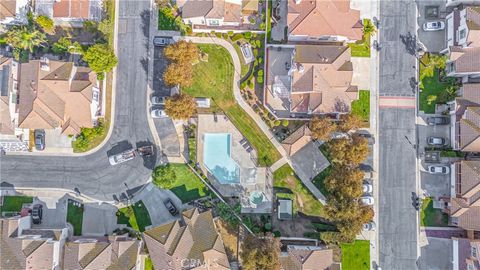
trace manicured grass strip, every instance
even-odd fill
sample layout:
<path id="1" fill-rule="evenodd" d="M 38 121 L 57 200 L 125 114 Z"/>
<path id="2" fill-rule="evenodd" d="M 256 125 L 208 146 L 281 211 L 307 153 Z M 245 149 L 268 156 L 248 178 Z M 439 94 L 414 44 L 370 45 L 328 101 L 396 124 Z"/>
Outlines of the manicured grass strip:
<path id="1" fill-rule="evenodd" d="M 439 71 L 437 70 L 434 71 L 434 75 L 431 77 L 422 76 L 422 68 L 420 70 L 420 76 L 422 84 L 421 85 L 421 91 L 419 97 L 419 102 L 420 110 L 426 113 L 435 113 L 435 106 L 441 99 L 441 95 L 451 83 L 444 83 L 439 81 Z M 436 100 L 429 103 L 427 98 L 430 96 L 435 96 Z M 422 67 L 422 64 L 420 62 L 420 66 Z M 443 101 L 446 102 L 446 100 Z"/>
<path id="2" fill-rule="evenodd" d="M 150 257 L 146 257 L 145 260 L 144 264 L 145 262 L 144 270 L 153 270 L 153 266 L 152 261 Z"/>
<path id="3" fill-rule="evenodd" d="M 358 116 L 363 120 L 368 122 L 370 118 L 370 91 L 368 90 L 360 90 L 359 93 L 359 99 L 352 102 L 352 114 L 354 114 Z"/>
<path id="4" fill-rule="evenodd" d="M 125 224 L 135 230 L 141 232 L 145 231 L 145 227 L 152 225 L 149 213 L 146 207 L 141 200 L 129 206 L 119 209 L 117 213 L 117 224 Z"/>
<path id="5" fill-rule="evenodd" d="M 191 170 L 186 164 L 169 164 L 174 169 L 176 176 L 176 180 L 173 186 L 170 190 L 183 202 L 181 203 L 186 203 L 194 200 L 208 195 L 208 192 L 207 188 L 204 184 Z"/>
<path id="6" fill-rule="evenodd" d="M 196 138 L 189 138 L 188 140 L 189 154 L 189 158 L 190 162 L 196 163 Z"/>
<path id="7" fill-rule="evenodd" d="M 3 212 L 20 212 L 22 208 L 22 205 L 25 204 L 31 203 L 33 202 L 33 198 L 28 196 L 4 196 L 3 199 L 3 206 L 0 206 L 0 213 Z"/>
<path id="8" fill-rule="evenodd" d="M 287 163 L 274 172 L 274 187 L 277 191 L 277 197 L 285 198 L 289 198 L 293 200 L 293 207 L 294 211 L 299 211 L 307 215 L 314 216 L 323 216 L 323 206 L 310 192 L 303 184 L 299 178 L 295 174 L 292 168 Z"/>
<path id="9" fill-rule="evenodd" d="M 331 166 L 330 166 L 326 168 L 320 173 L 315 177 L 314 177 L 312 181 L 313 183 L 319 190 L 324 196 L 327 196 L 328 194 L 327 190 L 326 190 L 324 182 L 326 178 L 330 175 L 331 171 Z"/>
<path id="10" fill-rule="evenodd" d="M 354 43 L 349 43 L 348 46 L 350 47 L 351 51 L 351 56 L 354 57 L 370 57 L 371 54 L 370 49 L 370 45 L 371 39 L 370 35 L 364 35 L 362 40 L 358 41 Z"/>
<path id="11" fill-rule="evenodd" d="M 352 244 L 346 243 L 341 243 L 342 259 L 342 270 L 370 270 L 370 245 L 369 241 L 363 240 L 355 240 Z"/>
<path id="12" fill-rule="evenodd" d="M 420 215 L 421 226 L 432 226 L 439 227 L 448 226 L 448 216 L 445 212 L 444 214 L 440 209 L 434 209 L 433 206 L 433 202 L 432 198 L 427 198 L 423 199 L 422 204 Z"/>
<path id="13" fill-rule="evenodd" d="M 193 82 L 191 87 L 184 88 L 183 91 L 195 97 L 210 97 L 215 104 L 212 109 L 218 108 L 225 112 L 231 121 L 255 148 L 258 155 L 258 161 L 261 166 L 269 166 L 279 159 L 280 155 L 274 146 L 251 117 L 236 103 L 233 93 L 232 84 L 234 70 L 231 57 L 226 49 L 217 45 L 209 45 L 200 44 L 199 47 L 201 51 L 209 55 L 208 62 L 200 62 L 194 66 L 193 74 Z"/>
<path id="14" fill-rule="evenodd" d="M 69 200 L 67 206 L 67 222 L 71 224 L 73 227 L 73 232 L 74 236 L 78 236 L 82 234 L 82 229 L 83 217 L 84 207 L 82 203 L 80 206 L 73 205 L 73 201 Z"/>

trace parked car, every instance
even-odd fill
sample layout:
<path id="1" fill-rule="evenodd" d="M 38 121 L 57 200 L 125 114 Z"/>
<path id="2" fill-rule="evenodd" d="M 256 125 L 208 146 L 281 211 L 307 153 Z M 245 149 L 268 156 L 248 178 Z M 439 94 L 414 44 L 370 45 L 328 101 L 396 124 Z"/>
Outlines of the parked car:
<path id="1" fill-rule="evenodd" d="M 444 29 L 445 29 L 445 23 L 441 21 L 431 21 L 429 22 L 425 22 L 423 25 L 423 30 L 426 31 L 440 31 Z"/>
<path id="2" fill-rule="evenodd" d="M 153 40 L 154 45 L 157 46 L 166 46 L 171 44 L 175 42 L 174 41 L 172 38 L 168 37 L 155 37 Z"/>
<path id="3" fill-rule="evenodd" d="M 170 199 L 167 199 L 164 203 L 165 207 L 167 208 L 171 215 L 175 216 L 178 212 L 177 209 L 173 203 Z"/>
<path id="4" fill-rule="evenodd" d="M 152 95 L 151 100 L 152 105 L 164 105 L 166 100 L 166 98 L 165 97 L 153 96 Z"/>
<path id="5" fill-rule="evenodd" d="M 376 229 L 376 225 L 375 222 L 372 221 L 364 224 L 363 225 L 363 230 L 368 231 L 372 231 Z"/>
<path id="6" fill-rule="evenodd" d="M 360 198 L 361 202 L 366 205 L 373 205 L 374 203 L 374 198 L 371 196 L 364 196 Z"/>
<path id="7" fill-rule="evenodd" d="M 428 117 L 427 120 L 427 124 L 430 125 L 448 125 L 450 123 L 450 119 L 449 117 L 437 116 L 435 117 Z"/>
<path id="8" fill-rule="evenodd" d="M 43 213 L 43 205 L 39 204 L 36 204 L 35 206 L 34 204 L 31 215 L 33 223 L 36 224 L 41 224 Z"/>
<path id="9" fill-rule="evenodd" d="M 428 172 L 432 174 L 447 174 L 451 171 L 450 170 L 449 166 L 445 165 L 431 165 L 429 166 L 428 167 Z"/>
<path id="10" fill-rule="evenodd" d="M 373 192 L 373 185 L 372 185 L 369 183 L 365 183 L 362 185 L 363 193 L 368 194 Z"/>
<path id="11" fill-rule="evenodd" d="M 160 109 L 152 109 L 151 114 L 152 118 L 163 118 L 167 117 L 167 115 L 164 110 Z"/>
<path id="12" fill-rule="evenodd" d="M 442 146 L 446 145 L 446 141 L 445 138 L 440 137 L 436 137 L 432 136 L 427 138 L 427 144 L 434 146 Z"/>
<path id="13" fill-rule="evenodd" d="M 34 132 L 35 148 L 40 151 L 45 149 L 45 131 L 42 129 L 35 129 Z"/>

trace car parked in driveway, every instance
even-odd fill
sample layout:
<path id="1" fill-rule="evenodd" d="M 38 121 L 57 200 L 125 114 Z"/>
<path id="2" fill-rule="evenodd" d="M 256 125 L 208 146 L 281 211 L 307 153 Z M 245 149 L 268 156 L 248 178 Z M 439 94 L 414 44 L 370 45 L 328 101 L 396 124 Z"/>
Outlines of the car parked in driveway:
<path id="1" fill-rule="evenodd" d="M 433 117 L 428 117 L 427 120 L 427 124 L 430 125 L 448 125 L 450 122 L 450 118 L 448 117 L 440 116 L 437 116 Z"/>
<path id="2" fill-rule="evenodd" d="M 40 151 L 45 149 L 45 131 L 42 129 L 36 129 L 35 131 L 34 129 L 34 134 L 35 148 Z"/>
<path id="3" fill-rule="evenodd" d="M 368 183 L 364 183 L 362 186 L 362 189 L 364 194 L 368 194 L 373 192 L 373 187 L 372 185 Z"/>
<path id="4" fill-rule="evenodd" d="M 34 205 L 31 213 L 32 220 L 34 224 L 41 224 L 42 219 L 43 215 L 43 205 L 39 204 L 35 204 L 37 205 Z"/>
<path id="5" fill-rule="evenodd" d="M 152 95 L 151 101 L 152 105 L 164 105 L 166 100 L 166 98 L 165 97 L 153 96 Z"/>
<path id="6" fill-rule="evenodd" d="M 445 165 L 431 165 L 429 166 L 428 167 L 428 172 L 432 174 L 447 174 L 451 171 L 450 170 L 449 166 Z"/>
<path id="7" fill-rule="evenodd" d="M 373 205 L 374 203 L 374 198 L 371 196 L 364 196 L 360 198 L 360 200 L 363 204 L 368 205 Z"/>
<path id="8" fill-rule="evenodd" d="M 155 37 L 153 40 L 153 44 L 156 46 L 166 46 L 171 44 L 175 42 L 174 41 L 172 38 L 168 37 Z"/>
<path id="9" fill-rule="evenodd" d="M 164 201 L 164 204 L 167 209 L 170 213 L 171 215 L 175 216 L 178 212 L 177 208 L 175 206 L 171 200 L 170 199 L 166 199 L 168 200 Z"/>
<path id="10" fill-rule="evenodd" d="M 431 136 L 427 138 L 427 144 L 428 144 L 432 146 L 445 146 L 446 144 L 446 140 L 447 139 L 440 137 Z"/>
<path id="11" fill-rule="evenodd" d="M 168 116 L 164 110 L 160 109 L 152 109 L 151 114 L 152 118 L 163 118 L 168 117 Z"/>
<path id="12" fill-rule="evenodd" d="M 445 29 L 445 23 L 442 21 L 431 21 L 429 22 L 425 22 L 423 25 L 423 30 L 428 32 L 431 31 L 440 31 L 444 29 Z"/>

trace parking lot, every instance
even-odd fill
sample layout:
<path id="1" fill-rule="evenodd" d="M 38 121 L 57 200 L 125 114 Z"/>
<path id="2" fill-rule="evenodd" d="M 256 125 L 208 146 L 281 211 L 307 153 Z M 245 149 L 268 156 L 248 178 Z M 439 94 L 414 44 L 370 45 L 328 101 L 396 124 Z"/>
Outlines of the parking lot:
<path id="1" fill-rule="evenodd" d="M 418 23 L 419 27 L 418 32 L 418 38 L 421 43 L 425 46 L 427 51 L 437 53 L 441 51 L 446 48 L 446 32 L 445 28 L 439 31 L 424 31 L 423 26 L 425 22 L 441 21 L 441 22 L 445 23 L 446 12 L 445 1 L 417 1 L 418 7 Z"/>

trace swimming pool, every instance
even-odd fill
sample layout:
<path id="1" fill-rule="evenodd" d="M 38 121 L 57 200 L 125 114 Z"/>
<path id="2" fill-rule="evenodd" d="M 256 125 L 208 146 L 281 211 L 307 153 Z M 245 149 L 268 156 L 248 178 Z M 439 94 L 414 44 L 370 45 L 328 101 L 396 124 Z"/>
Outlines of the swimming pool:
<path id="1" fill-rule="evenodd" d="M 231 184 L 240 182 L 240 169 L 236 162 L 231 157 L 231 134 L 227 133 L 206 133 L 204 136 L 203 162 L 206 167 L 215 177 L 221 184 Z"/>

